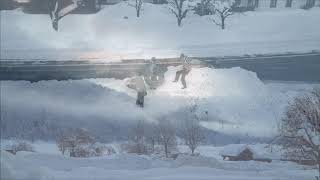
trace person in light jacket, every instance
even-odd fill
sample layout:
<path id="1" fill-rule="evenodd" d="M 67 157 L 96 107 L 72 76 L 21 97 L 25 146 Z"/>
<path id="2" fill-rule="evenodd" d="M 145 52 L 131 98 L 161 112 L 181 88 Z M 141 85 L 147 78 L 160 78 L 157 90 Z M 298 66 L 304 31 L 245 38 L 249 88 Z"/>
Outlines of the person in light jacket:
<path id="1" fill-rule="evenodd" d="M 175 80 L 172 82 L 178 82 L 178 81 L 181 75 L 181 82 L 183 86 L 182 89 L 188 88 L 187 87 L 187 86 L 185 78 L 187 74 L 191 71 L 191 59 L 183 54 L 181 54 L 180 57 L 180 62 L 181 60 L 183 67 L 182 65 L 182 69 L 176 72 Z"/>

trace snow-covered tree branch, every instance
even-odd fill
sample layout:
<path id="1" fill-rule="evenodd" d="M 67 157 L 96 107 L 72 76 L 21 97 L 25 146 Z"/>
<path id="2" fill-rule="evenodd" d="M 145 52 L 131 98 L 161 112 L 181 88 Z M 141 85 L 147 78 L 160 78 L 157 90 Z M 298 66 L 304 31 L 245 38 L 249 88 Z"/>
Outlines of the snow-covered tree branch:
<path id="1" fill-rule="evenodd" d="M 234 0 L 218 0 L 214 2 L 214 9 L 213 7 L 214 14 L 212 18 L 211 19 L 215 24 L 221 27 L 221 29 L 225 29 L 225 23 L 226 19 L 234 14 L 234 12 L 232 12 L 232 7 L 235 2 Z"/>
<path id="2" fill-rule="evenodd" d="M 174 14 L 177 20 L 178 26 L 180 27 L 182 23 L 182 20 L 187 17 L 186 16 L 189 10 L 187 7 L 187 0 L 169 0 L 168 2 L 169 8 L 172 14 Z"/>
<path id="3" fill-rule="evenodd" d="M 194 154 L 195 149 L 197 148 L 204 139 L 204 136 L 201 130 L 201 127 L 199 123 L 200 122 L 200 118 L 198 114 L 198 105 L 196 104 L 192 104 L 188 109 L 188 113 L 187 111 L 188 116 L 187 117 L 184 121 L 182 127 L 182 136 L 185 141 L 185 143 L 189 148 L 190 149 L 192 154 Z"/>
<path id="4" fill-rule="evenodd" d="M 284 147 L 286 151 L 286 155 L 296 160 L 304 159 L 316 161 L 319 167 L 319 175 L 320 173 L 320 89 L 313 89 L 312 93 L 296 98 L 288 107 L 284 117 L 282 120 L 281 133 L 282 137 L 285 139 L 284 143 Z"/>
<path id="5" fill-rule="evenodd" d="M 130 2 L 129 5 L 135 8 L 136 12 L 136 16 L 139 17 L 140 17 L 141 12 L 143 3 L 143 0 L 134 0 L 134 3 L 131 4 Z"/>
<path id="6" fill-rule="evenodd" d="M 169 120 L 165 119 L 159 121 L 157 127 L 157 131 L 159 142 L 164 148 L 164 151 L 167 158 L 168 158 L 171 151 L 176 148 L 176 133 L 175 128 Z"/>

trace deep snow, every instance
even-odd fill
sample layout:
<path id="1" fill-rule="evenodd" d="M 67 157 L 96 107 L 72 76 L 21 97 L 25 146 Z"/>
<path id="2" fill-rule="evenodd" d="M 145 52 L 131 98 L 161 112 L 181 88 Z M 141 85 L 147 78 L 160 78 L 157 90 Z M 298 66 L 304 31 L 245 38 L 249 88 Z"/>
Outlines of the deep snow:
<path id="1" fill-rule="evenodd" d="M 205 127 L 220 132 L 230 134 L 240 134 L 249 136 L 272 137 L 277 133 L 278 124 L 288 102 L 298 95 L 320 86 L 316 84 L 299 84 L 265 83 L 258 79 L 255 73 L 239 68 L 222 69 L 194 68 L 187 77 L 188 88 L 181 91 L 181 84 L 172 82 L 176 70 L 180 67 L 170 67 L 165 76 L 165 83 L 156 90 L 148 92 L 145 101 L 145 108 L 140 108 L 135 105 L 136 92 L 126 86 L 126 80 L 104 79 L 73 80 L 67 81 L 42 81 L 35 83 L 31 83 L 24 81 L 2 81 L 1 101 L 2 107 L 6 113 L 4 117 L 11 134 L 15 132 L 16 127 L 11 127 L 9 123 L 19 118 L 24 121 L 36 119 L 42 116 L 41 112 L 47 112 L 49 121 L 63 121 L 67 124 L 78 122 L 120 122 L 125 123 L 143 119 L 153 121 L 168 117 L 173 120 L 178 120 L 184 117 L 186 109 L 195 101 L 199 106 L 199 114 L 208 111 L 208 116 L 201 114 L 203 118 L 201 124 Z M 122 128 L 112 133 L 120 133 Z"/>
<path id="2" fill-rule="evenodd" d="M 155 156 L 147 156 L 122 153 L 104 157 L 94 158 L 72 158 L 63 156 L 55 153 L 42 151 L 33 153 L 27 152 L 18 152 L 15 156 L 4 151 L 1 151 L 1 179 L 11 180 L 16 179 L 44 180 L 79 179 L 147 179 L 176 180 L 181 179 L 204 180 L 208 179 L 226 180 L 235 179 L 239 180 L 256 179 L 279 179 L 283 180 L 300 179 L 309 180 L 313 179 L 317 171 L 311 167 L 303 166 L 290 162 L 283 162 L 275 160 L 270 163 L 257 162 L 253 161 L 239 162 L 223 161 L 218 153 L 223 148 L 232 146 L 221 147 L 205 146 L 199 146 L 200 156 L 192 156 L 185 154 L 180 154 L 176 160 L 159 158 Z M 47 147 L 54 145 L 50 143 L 36 143 Z M 258 146 L 258 150 L 266 145 L 259 144 L 250 146 L 254 147 Z M 182 153 L 187 147 L 181 146 Z"/>
<path id="3" fill-rule="evenodd" d="M 136 18 L 134 8 L 129 6 L 127 2 L 106 6 L 97 14 L 83 15 L 70 14 L 60 21 L 58 33 L 52 29 L 49 16 L 44 14 L 24 14 L 21 10 L 9 11 L 1 11 L 1 58 L 21 58 L 25 60 L 39 58 L 53 60 L 85 59 L 116 60 L 127 58 L 173 57 L 183 52 L 191 56 L 214 56 L 271 53 L 300 52 L 319 50 L 320 44 L 320 27 L 318 21 L 320 14 L 320 8 L 316 7 L 310 10 L 294 9 L 267 9 L 233 15 L 227 22 L 227 30 L 222 30 L 210 21 L 210 16 L 201 17 L 190 12 L 183 22 L 183 26 L 179 28 L 174 17 L 169 11 L 167 5 L 155 5 L 147 3 L 143 4 L 143 10 L 141 18 Z M 125 15 L 129 19 L 123 19 Z"/>

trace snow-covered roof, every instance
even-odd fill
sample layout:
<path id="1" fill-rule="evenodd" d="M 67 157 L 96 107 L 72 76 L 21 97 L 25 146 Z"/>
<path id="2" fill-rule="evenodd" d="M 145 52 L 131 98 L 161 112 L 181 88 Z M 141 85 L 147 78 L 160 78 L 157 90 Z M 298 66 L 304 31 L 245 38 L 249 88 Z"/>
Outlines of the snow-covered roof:
<path id="1" fill-rule="evenodd" d="M 222 151 L 220 151 L 220 155 L 229 156 L 236 156 L 238 155 L 246 149 L 250 150 L 253 154 L 256 154 L 254 150 L 250 147 L 248 145 L 240 144 L 231 144 L 233 145 L 228 145 L 224 147 Z"/>
<path id="2" fill-rule="evenodd" d="M 223 156 L 236 156 L 246 149 L 249 149 L 253 154 L 253 158 L 258 159 L 262 159 L 266 158 L 273 159 L 280 159 L 281 155 L 281 151 L 280 153 L 277 147 L 274 148 L 273 152 L 270 152 L 270 149 L 265 147 L 267 146 L 264 144 L 251 145 L 243 144 L 231 144 L 226 146 L 218 153 Z"/>

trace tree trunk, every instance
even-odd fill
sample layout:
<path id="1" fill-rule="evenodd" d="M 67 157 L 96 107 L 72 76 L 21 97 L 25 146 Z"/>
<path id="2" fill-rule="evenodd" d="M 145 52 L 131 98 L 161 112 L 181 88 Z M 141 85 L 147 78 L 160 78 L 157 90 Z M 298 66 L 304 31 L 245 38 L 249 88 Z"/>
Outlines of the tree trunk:
<path id="1" fill-rule="evenodd" d="M 270 3 L 270 8 L 276 8 L 277 6 L 277 0 L 271 0 Z"/>
<path id="2" fill-rule="evenodd" d="M 254 8 L 258 8 L 259 6 L 259 0 L 255 0 Z"/>
<path id="3" fill-rule="evenodd" d="M 169 145 L 165 144 L 165 150 L 166 158 L 168 158 L 168 146 Z"/>
<path id="4" fill-rule="evenodd" d="M 181 23 L 182 19 L 178 18 L 178 26 L 181 27 Z"/>
<path id="5" fill-rule="evenodd" d="M 221 27 L 224 31 L 225 27 L 225 17 L 221 16 Z"/>
<path id="6" fill-rule="evenodd" d="M 286 7 L 292 7 L 292 0 L 287 0 L 286 3 Z"/>
<path id="7" fill-rule="evenodd" d="M 306 4 L 306 8 L 310 8 L 314 7 L 315 3 L 315 0 L 307 0 Z"/>

